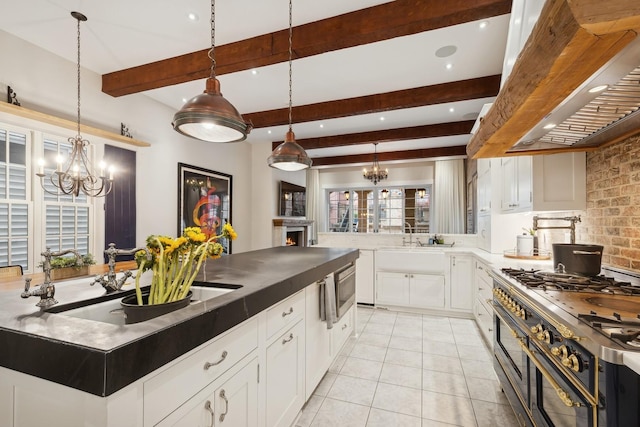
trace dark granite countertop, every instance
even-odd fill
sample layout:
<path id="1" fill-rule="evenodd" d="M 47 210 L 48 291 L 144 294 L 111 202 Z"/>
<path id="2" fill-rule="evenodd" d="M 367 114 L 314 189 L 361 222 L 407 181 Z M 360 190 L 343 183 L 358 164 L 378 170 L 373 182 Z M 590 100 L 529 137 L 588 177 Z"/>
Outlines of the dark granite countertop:
<path id="1" fill-rule="evenodd" d="M 0 292 L 0 366 L 58 383 L 100 396 L 108 396 L 131 383 L 318 280 L 358 258 L 358 249 L 306 247 L 276 247 L 238 254 L 209 261 L 196 280 L 243 286 L 238 289 L 208 301 L 200 302 L 166 315 L 142 323 L 120 326 L 41 311 L 35 305 L 37 298 L 22 299 L 15 290 Z M 97 297 L 104 294 L 104 289 L 89 285 L 90 279 L 57 286 L 55 298 L 62 304 Z"/>

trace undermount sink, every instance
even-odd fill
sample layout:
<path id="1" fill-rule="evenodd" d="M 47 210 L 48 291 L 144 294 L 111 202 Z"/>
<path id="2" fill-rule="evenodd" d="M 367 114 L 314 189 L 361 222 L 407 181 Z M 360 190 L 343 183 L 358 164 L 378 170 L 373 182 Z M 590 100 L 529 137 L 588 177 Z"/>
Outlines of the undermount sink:
<path id="1" fill-rule="evenodd" d="M 126 292 L 122 292 L 106 295 L 100 298 L 92 299 L 53 307 L 47 311 L 50 313 L 54 313 L 66 316 L 112 324 L 121 326 L 125 326 L 125 314 L 122 312 L 121 299 L 136 292 L 132 290 Z M 190 289 L 192 293 L 191 305 L 196 304 L 213 299 L 226 294 L 242 286 L 213 283 L 194 282 Z"/>

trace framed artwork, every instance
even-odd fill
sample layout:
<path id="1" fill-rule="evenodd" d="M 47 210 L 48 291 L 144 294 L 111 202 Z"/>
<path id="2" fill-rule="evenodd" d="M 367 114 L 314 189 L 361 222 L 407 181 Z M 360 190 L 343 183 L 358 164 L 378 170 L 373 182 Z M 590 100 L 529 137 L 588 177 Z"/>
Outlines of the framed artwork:
<path id="1" fill-rule="evenodd" d="M 232 206 L 231 202 L 232 188 L 232 179 L 231 175 L 181 163 L 178 163 L 178 236 L 182 235 L 184 229 L 188 227 L 199 227 L 207 236 L 220 234 L 223 225 L 228 222 L 232 224 Z M 219 243 L 223 245 L 225 254 L 231 254 L 231 241 L 227 239 L 220 239 Z"/>

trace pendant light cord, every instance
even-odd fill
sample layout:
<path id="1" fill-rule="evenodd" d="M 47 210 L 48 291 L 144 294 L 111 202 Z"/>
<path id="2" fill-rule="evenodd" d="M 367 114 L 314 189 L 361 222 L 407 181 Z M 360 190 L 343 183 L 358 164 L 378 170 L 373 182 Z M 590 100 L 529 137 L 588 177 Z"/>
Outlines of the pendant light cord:
<path id="1" fill-rule="evenodd" d="M 80 139 L 81 137 L 80 127 L 81 119 L 81 81 L 80 58 L 80 43 L 81 39 L 80 34 L 80 25 L 81 19 L 77 18 L 77 138 Z"/>
<path id="2" fill-rule="evenodd" d="M 289 106 L 288 112 L 289 128 L 289 132 L 292 132 L 292 0 L 289 0 L 289 40 L 288 38 L 289 48 L 288 52 L 289 56 Z"/>
<path id="3" fill-rule="evenodd" d="M 210 78 L 215 80 L 215 67 L 216 65 L 214 49 L 215 45 L 215 0 L 212 0 L 211 5 L 211 48 L 208 53 L 208 56 L 211 61 L 211 67 Z"/>

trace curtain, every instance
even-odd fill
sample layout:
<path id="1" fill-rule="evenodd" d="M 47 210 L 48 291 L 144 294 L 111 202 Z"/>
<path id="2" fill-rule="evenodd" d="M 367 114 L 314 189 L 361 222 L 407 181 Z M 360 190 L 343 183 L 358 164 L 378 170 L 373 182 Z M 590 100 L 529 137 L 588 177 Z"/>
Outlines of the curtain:
<path id="1" fill-rule="evenodd" d="M 434 209 L 434 226 L 432 230 L 438 233 L 457 234 L 461 234 L 465 233 L 465 189 L 466 189 L 464 160 L 460 159 L 452 160 L 435 161 L 435 168 Z"/>
<path id="2" fill-rule="evenodd" d="M 319 170 L 310 168 L 306 170 L 306 219 L 314 221 L 314 222 L 311 228 L 311 237 L 310 235 L 311 244 L 318 244 L 319 213 L 319 199 L 321 195 L 319 185 Z"/>

